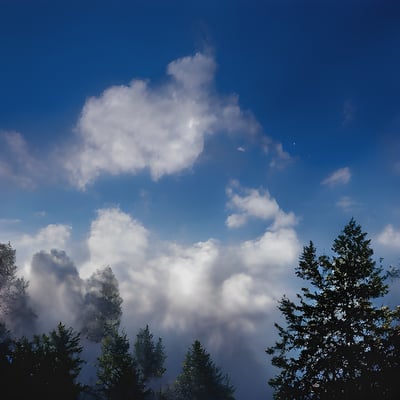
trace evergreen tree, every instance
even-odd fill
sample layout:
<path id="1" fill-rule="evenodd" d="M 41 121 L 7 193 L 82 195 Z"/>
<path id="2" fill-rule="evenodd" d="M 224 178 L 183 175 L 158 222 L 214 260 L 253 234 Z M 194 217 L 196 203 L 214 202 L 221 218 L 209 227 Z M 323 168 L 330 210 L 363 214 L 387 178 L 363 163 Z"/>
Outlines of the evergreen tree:
<path id="1" fill-rule="evenodd" d="M 56 329 L 49 334 L 35 335 L 31 341 L 24 337 L 14 341 L 14 345 L 9 357 L 11 369 L 10 377 L 13 388 L 9 393 L 9 399 L 22 399 L 31 398 L 70 400 L 77 399 L 84 388 L 77 380 L 83 361 L 80 357 L 82 351 L 79 334 L 74 332 L 71 328 L 67 329 L 61 322 Z"/>
<path id="2" fill-rule="evenodd" d="M 6 244 L 0 243 L 0 321 L 15 334 L 21 334 L 25 331 L 30 331 L 34 324 L 36 316 L 29 305 L 29 299 L 26 290 L 28 283 L 22 278 L 17 278 L 16 251 L 11 247 L 10 243 Z"/>
<path id="3" fill-rule="evenodd" d="M 196 340 L 186 354 L 182 372 L 177 378 L 177 380 L 166 395 L 166 398 L 171 398 L 177 400 L 234 400 L 233 394 L 235 390 L 230 383 L 228 376 L 223 374 L 219 368 L 215 366 L 210 356 L 202 346 L 200 342 Z"/>
<path id="4" fill-rule="evenodd" d="M 145 382 L 149 382 L 152 378 L 159 378 L 165 373 L 164 363 L 166 358 L 161 337 L 158 339 L 157 343 L 154 343 L 153 334 L 151 333 L 148 325 L 143 329 L 141 329 L 137 335 L 136 340 L 134 345 L 135 357 L 138 365 L 142 380 Z"/>
<path id="5" fill-rule="evenodd" d="M 9 393 L 13 391 L 12 372 L 11 360 L 12 348 L 12 340 L 10 336 L 10 332 L 6 329 L 5 324 L 0 322 L 0 373 L 2 384 L 2 391 L 5 393 Z"/>
<path id="6" fill-rule="evenodd" d="M 399 340 L 398 330 L 393 325 L 400 316 L 399 308 L 393 311 L 386 307 L 378 307 L 372 302 L 388 293 L 388 287 L 381 269 L 372 259 L 373 252 L 370 243 L 360 226 L 352 219 L 333 243 L 334 256 L 316 256 L 316 250 L 312 242 L 304 248 L 295 274 L 310 283 L 301 289 L 297 304 L 284 296 L 278 306 L 286 321 L 286 328 L 276 324 L 280 340 L 266 351 L 273 356 L 271 363 L 282 371 L 268 383 L 275 389 L 275 399 L 376 399 L 393 399 L 393 381 L 389 388 L 386 381 L 392 366 L 396 365 L 397 356 L 395 342 Z"/>
<path id="7" fill-rule="evenodd" d="M 81 370 L 81 366 L 84 362 L 80 356 L 83 349 L 80 343 L 80 334 L 73 331 L 72 327 L 67 329 L 61 322 L 56 329 L 50 332 L 49 338 L 45 342 L 48 348 L 48 354 L 53 360 L 53 373 L 52 386 L 57 394 L 54 398 L 59 398 L 72 399 L 76 398 L 83 389 L 82 385 L 76 382 Z"/>
<path id="8" fill-rule="evenodd" d="M 98 358 L 98 368 L 97 373 L 99 390 L 103 397 L 108 400 L 130 400 L 143 399 L 144 395 L 143 386 L 140 380 L 139 374 L 135 360 L 129 351 L 129 342 L 125 333 L 119 334 L 115 327 L 103 340 L 101 354 Z"/>

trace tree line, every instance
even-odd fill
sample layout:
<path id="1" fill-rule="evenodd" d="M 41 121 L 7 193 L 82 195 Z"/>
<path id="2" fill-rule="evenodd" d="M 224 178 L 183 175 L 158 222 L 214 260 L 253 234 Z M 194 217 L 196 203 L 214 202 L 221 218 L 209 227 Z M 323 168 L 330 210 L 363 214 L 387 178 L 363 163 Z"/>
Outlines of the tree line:
<path id="1" fill-rule="evenodd" d="M 398 283 L 399 271 L 395 269 L 386 270 L 374 260 L 370 240 L 353 218 L 333 242 L 331 255 L 319 255 L 312 241 L 304 247 L 294 274 L 304 282 L 294 301 L 285 296 L 278 303 L 284 324 L 275 324 L 279 339 L 266 350 L 278 372 L 269 382 L 273 390 L 273 398 L 279 400 L 365 400 L 374 399 L 391 400 L 400 399 L 400 306 L 393 308 L 380 303 L 389 290 L 389 280 Z M 138 332 L 132 349 L 126 334 L 120 329 L 121 301 L 116 280 L 110 267 L 93 275 L 86 296 L 86 319 L 91 323 L 83 323 L 79 333 L 61 324 L 48 334 L 35 335 L 30 339 L 13 337 L 7 329 L 7 323 L 18 329 L 20 315 L 32 324 L 35 316 L 30 308 L 24 279 L 16 277 L 15 252 L 10 245 L 0 244 L 0 367 L 4 387 L 9 399 L 23 399 L 33 395 L 43 399 L 148 399 L 171 400 L 233 400 L 235 391 L 228 377 L 213 362 L 210 355 L 198 340 L 194 341 L 185 356 L 181 372 L 173 383 L 155 391 L 153 382 L 163 376 L 166 357 L 161 337 L 156 342 L 148 326 Z M 82 357 L 81 335 L 90 340 L 101 342 L 101 351 L 97 361 L 97 381 L 94 387 L 84 386 L 78 379 L 84 361 Z"/>
<path id="2" fill-rule="evenodd" d="M 212 360 L 210 355 L 198 340 L 194 341 L 187 351 L 183 361 L 182 370 L 174 382 L 158 390 L 154 390 L 154 382 L 163 376 L 166 370 L 164 366 L 166 356 L 162 339 L 155 340 L 148 325 L 137 333 L 133 347 L 130 343 L 126 333 L 120 329 L 121 307 L 122 300 L 119 294 L 117 281 L 110 267 L 96 272 L 88 282 L 90 289 L 86 294 L 88 307 L 85 311 L 86 320 L 82 322 L 82 328 L 78 331 L 61 323 L 47 334 L 35 334 L 31 337 L 24 336 L 18 337 L 7 327 L 10 326 L 17 331 L 22 323 L 33 327 L 36 315 L 29 305 L 29 298 L 26 290 L 28 286 L 27 281 L 16 276 L 15 251 L 10 244 L 0 244 L 0 375 L 2 382 L 3 399 L 13 399 L 17 400 L 31 398 L 68 400 L 81 399 L 132 400 L 226 400 L 234 400 L 234 389 L 228 377 Z M 82 335 L 87 340 L 101 343 L 101 349 L 96 364 L 97 382 L 93 385 L 84 385 L 79 379 L 82 368 L 86 362 L 82 357 L 83 348 L 81 339 Z"/>

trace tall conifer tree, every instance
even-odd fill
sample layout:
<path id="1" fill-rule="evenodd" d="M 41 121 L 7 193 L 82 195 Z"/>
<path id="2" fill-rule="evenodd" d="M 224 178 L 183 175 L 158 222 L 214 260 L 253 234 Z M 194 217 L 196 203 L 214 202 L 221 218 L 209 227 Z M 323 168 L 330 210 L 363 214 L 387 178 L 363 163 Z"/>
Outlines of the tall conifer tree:
<path id="1" fill-rule="evenodd" d="M 333 243 L 333 256 L 316 256 L 316 250 L 312 242 L 304 248 L 296 273 L 298 277 L 308 282 L 301 290 L 296 303 L 284 296 L 278 306 L 286 321 L 286 327 L 276 324 L 280 339 L 275 345 L 267 349 L 267 353 L 273 355 L 272 364 L 281 370 L 277 376 L 270 380 L 270 384 L 275 390 L 274 399 L 283 399 L 373 399 L 394 398 L 394 381 L 388 386 L 387 373 L 394 365 L 398 365 L 394 343 L 398 340 L 398 332 L 394 325 L 400 314 L 399 309 L 393 310 L 375 305 L 377 299 L 387 294 L 388 289 L 382 269 L 375 264 L 370 243 L 360 226 L 352 219 Z"/>
<path id="2" fill-rule="evenodd" d="M 220 368 L 215 365 L 210 356 L 202 346 L 200 342 L 196 340 L 189 349 L 186 354 L 181 374 L 178 377 L 170 392 L 168 399 L 171 398 L 175 400 L 234 400 L 234 395 L 235 389 L 231 384 L 228 376 L 222 373 Z"/>
<path id="3" fill-rule="evenodd" d="M 130 345 L 125 333 L 120 333 L 114 327 L 103 340 L 101 354 L 98 358 L 98 368 L 97 372 L 98 380 L 98 387 L 102 397 L 108 400 L 138 400 L 144 398 L 144 392 L 135 360 L 129 351 Z"/>

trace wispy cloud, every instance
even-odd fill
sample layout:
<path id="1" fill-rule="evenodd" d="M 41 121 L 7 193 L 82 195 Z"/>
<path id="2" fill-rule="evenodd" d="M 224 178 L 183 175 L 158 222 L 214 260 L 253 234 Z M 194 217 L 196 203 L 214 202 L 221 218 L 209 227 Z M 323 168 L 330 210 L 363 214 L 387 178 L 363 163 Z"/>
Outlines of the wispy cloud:
<path id="1" fill-rule="evenodd" d="M 288 152 L 283 149 L 283 147 L 282 143 L 276 142 L 272 144 L 274 155 L 270 163 L 270 167 L 273 168 L 280 169 L 284 168 L 293 161 L 292 157 Z"/>
<path id="2" fill-rule="evenodd" d="M 235 212 L 226 218 L 226 225 L 230 228 L 237 228 L 242 226 L 247 223 L 248 219 L 254 218 L 266 221 L 272 221 L 272 227 L 275 229 L 287 226 L 293 226 L 296 222 L 296 217 L 292 212 L 286 213 L 281 210 L 276 200 L 270 196 L 269 192 L 263 189 L 254 189 L 242 188 L 238 181 L 232 181 L 226 190 L 229 201 L 227 207 Z"/>
<path id="3" fill-rule="evenodd" d="M 355 115 L 355 110 L 354 103 L 351 99 L 347 99 L 344 103 L 343 108 L 343 125 L 347 125 L 351 123 L 354 119 Z"/>
<path id="4" fill-rule="evenodd" d="M 22 221 L 19 219 L 2 218 L 0 218 L 0 225 L 11 225 L 18 224 Z"/>
<path id="5" fill-rule="evenodd" d="M 389 223 L 377 237 L 377 241 L 382 245 L 395 249 L 396 248 L 400 248 L 400 230 L 397 230 L 390 224 Z"/>
<path id="6" fill-rule="evenodd" d="M 349 183 L 352 175 L 350 170 L 349 167 L 345 167 L 339 169 L 335 171 L 321 182 L 322 185 L 332 186 L 331 187 L 335 186 Z"/>
<path id="7" fill-rule="evenodd" d="M 42 175 L 43 171 L 43 164 L 30 153 L 27 142 L 21 134 L 17 132 L 0 132 L 0 179 L 8 181 L 26 189 L 33 189 L 36 187 L 38 177 Z"/>
<path id="8" fill-rule="evenodd" d="M 352 211 L 353 209 L 359 205 L 359 204 L 350 197 L 348 196 L 343 196 L 337 201 L 336 206 L 342 209 L 343 211 L 348 212 Z"/>

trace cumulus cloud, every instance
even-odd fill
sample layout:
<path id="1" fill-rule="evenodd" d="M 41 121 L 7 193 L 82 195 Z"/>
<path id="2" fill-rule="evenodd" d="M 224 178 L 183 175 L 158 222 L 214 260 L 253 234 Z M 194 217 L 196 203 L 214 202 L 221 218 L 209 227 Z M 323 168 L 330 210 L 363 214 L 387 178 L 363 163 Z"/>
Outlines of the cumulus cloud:
<path id="1" fill-rule="evenodd" d="M 23 254 L 24 260 L 35 249 L 27 277 L 30 282 L 29 293 L 39 317 L 39 329 L 46 332 L 61 321 L 80 330 L 88 307 L 88 283 L 97 271 L 109 265 L 117 278 L 123 303 L 122 327 L 132 336 L 147 323 L 165 340 L 168 349 L 175 344 L 181 353 L 197 337 L 215 354 L 221 354 L 229 366 L 239 353 L 244 355 L 248 364 L 258 370 L 266 343 L 260 332 L 267 331 L 266 326 L 276 318 L 276 303 L 283 293 L 291 294 L 290 278 L 300 250 L 300 246 L 295 230 L 287 224 L 275 224 L 275 219 L 279 218 L 280 206 L 263 191 L 258 191 L 261 206 L 257 201 L 243 208 L 263 217 L 268 215 L 273 224 L 259 237 L 228 245 L 211 238 L 205 241 L 187 244 L 159 240 L 142 223 L 118 208 L 100 209 L 91 224 L 85 243 L 87 247 L 87 260 L 80 265 L 73 262 L 75 248 L 71 242 L 72 228 L 64 225 L 50 225 L 31 235 L 22 235 L 13 243 L 19 257 Z M 176 367 L 180 361 L 174 351 L 171 355 Z M 243 197 L 254 195 L 250 188 Z M 263 204 L 263 195 L 272 211 Z M 57 246 L 68 251 L 54 250 Z M 250 381 L 257 378 L 251 375 Z"/>
<path id="2" fill-rule="evenodd" d="M 63 225 L 49 225 L 33 235 L 23 235 L 14 243 L 18 257 L 25 259 L 34 254 L 27 276 L 31 284 L 29 289 L 38 311 L 50 306 L 52 311 L 46 314 L 48 325 L 40 324 L 49 327 L 61 318 L 71 324 L 77 323 L 83 308 L 85 286 L 83 282 L 99 269 L 110 266 L 118 279 L 123 303 L 124 320 L 127 325 L 150 323 L 165 332 L 174 332 L 185 335 L 200 333 L 214 345 L 222 345 L 227 332 L 237 335 L 247 334 L 255 331 L 261 317 L 273 312 L 277 299 L 288 289 L 284 278 L 291 273 L 299 251 L 299 245 L 296 233 L 293 228 L 275 226 L 274 230 L 268 229 L 260 237 L 229 246 L 212 239 L 187 245 L 155 239 L 144 226 L 130 215 L 117 208 L 100 209 L 91 225 L 86 242 L 88 250 L 87 261 L 77 267 L 65 252 L 54 248 L 64 248 L 73 253 L 74 247 L 70 245 L 71 228 Z"/>
<path id="3" fill-rule="evenodd" d="M 146 249 L 147 249 L 149 232 L 137 221 L 133 219 L 127 214 L 122 212 L 117 208 L 112 208 L 98 210 L 97 217 L 91 224 L 90 235 L 87 241 L 87 244 L 90 255 L 90 260 L 81 268 L 81 273 L 84 278 L 88 277 L 99 267 L 123 265 L 126 263 L 142 265 Z"/>
<path id="4" fill-rule="evenodd" d="M 254 331 L 261 315 L 268 315 L 275 307 L 276 300 L 282 294 L 284 277 L 291 273 L 299 251 L 299 244 L 296 233 L 293 228 L 275 226 L 274 230 L 267 230 L 261 237 L 230 246 L 224 245 L 213 239 L 186 245 L 165 241 L 157 241 L 143 225 L 128 214 L 117 208 L 99 210 L 96 219 L 92 222 L 87 241 L 89 249 L 89 259 L 81 269 L 81 275 L 86 276 L 96 269 L 107 264 L 111 266 L 120 284 L 121 295 L 124 299 L 123 308 L 123 316 L 126 321 L 136 320 L 158 326 L 163 331 L 184 334 L 203 332 L 213 344 L 221 343 L 228 330 L 240 334 Z"/>
<path id="5" fill-rule="evenodd" d="M 240 246 L 240 252 L 242 260 L 247 267 L 252 270 L 264 270 L 264 268 L 274 269 L 275 273 L 280 272 L 286 266 L 295 263 L 299 250 L 299 245 L 296 233 L 292 228 L 281 228 L 275 231 L 267 231 L 258 239 L 246 241 Z"/>
<path id="6" fill-rule="evenodd" d="M 390 224 L 389 223 L 377 237 L 377 240 L 380 244 L 391 248 L 396 249 L 400 248 L 400 230 L 397 230 Z"/>
<path id="7" fill-rule="evenodd" d="M 252 115 L 240 108 L 237 96 L 218 96 L 213 87 L 216 66 L 214 58 L 210 54 L 196 53 L 195 55 L 178 59 L 170 63 L 167 68 L 168 80 L 159 86 L 152 86 L 145 80 L 134 80 L 128 85 L 115 86 L 105 90 L 101 96 L 89 98 L 84 106 L 77 125 L 78 145 L 68 156 L 65 165 L 70 174 L 72 182 L 79 188 L 83 188 L 103 173 L 114 175 L 124 173 L 135 174 L 145 169 L 149 170 L 153 179 L 178 172 L 191 167 L 202 153 L 206 136 L 221 132 L 240 132 L 246 134 L 255 134 L 259 129 L 259 125 Z"/>
<path id="8" fill-rule="evenodd" d="M 227 217 L 226 224 L 229 228 L 237 228 L 242 226 L 247 223 L 248 219 L 255 218 L 272 222 L 272 228 L 276 229 L 287 226 L 293 226 L 296 222 L 296 218 L 293 212 L 287 213 L 283 212 L 275 199 L 270 196 L 269 192 L 263 189 L 254 189 L 242 188 L 237 181 L 232 181 L 226 190 L 228 198 L 227 208 L 236 211 Z"/>
<path id="9" fill-rule="evenodd" d="M 321 184 L 324 185 L 331 186 L 331 187 L 342 184 L 346 184 L 350 182 L 351 178 L 351 172 L 349 168 L 348 167 L 344 167 L 337 170 L 333 172 L 333 173 L 323 180 Z"/>
<path id="10" fill-rule="evenodd" d="M 60 224 L 50 224 L 45 227 L 40 229 L 35 234 L 12 234 L 11 239 L 13 247 L 17 249 L 17 261 L 20 268 L 20 272 L 27 275 L 29 279 L 30 274 L 30 263 L 33 256 L 36 253 L 40 250 L 49 251 L 54 248 L 61 249 L 65 249 L 69 241 L 71 234 L 71 226 Z"/>

